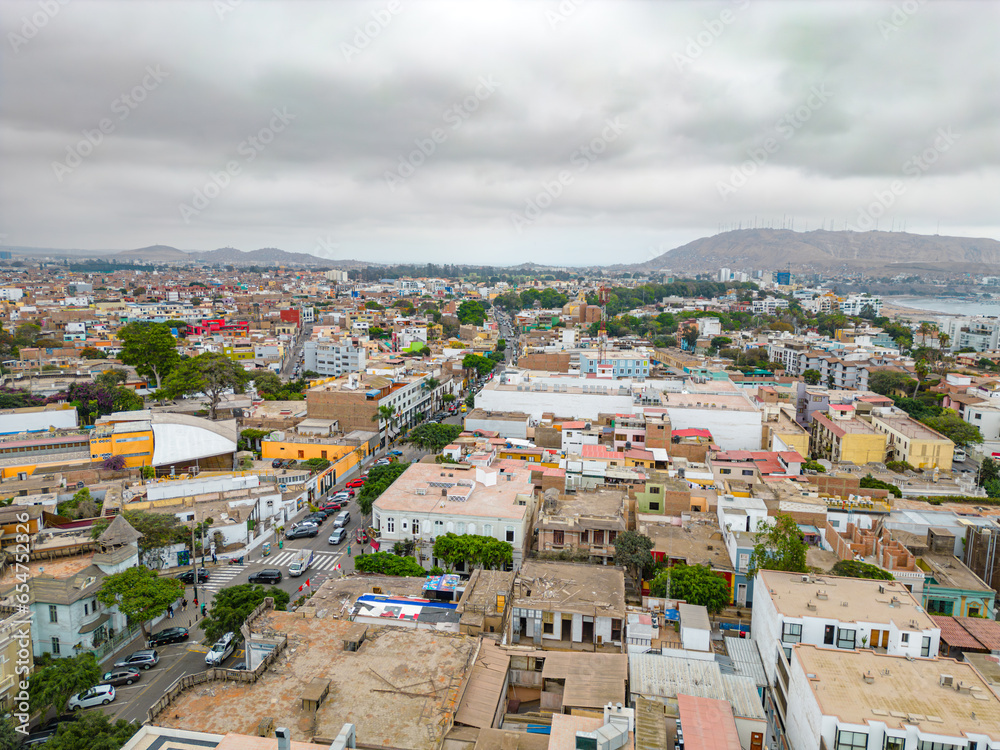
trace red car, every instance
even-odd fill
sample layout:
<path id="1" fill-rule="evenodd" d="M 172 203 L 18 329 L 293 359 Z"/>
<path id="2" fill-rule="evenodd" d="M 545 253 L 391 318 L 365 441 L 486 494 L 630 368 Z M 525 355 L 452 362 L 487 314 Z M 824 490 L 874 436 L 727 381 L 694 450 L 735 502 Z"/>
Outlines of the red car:
<path id="1" fill-rule="evenodd" d="M 365 479 L 356 479 L 351 481 L 346 484 L 346 488 L 359 488 L 363 487 L 365 483 Z"/>
<path id="2" fill-rule="evenodd" d="M 338 501 L 331 501 L 322 506 L 323 511 L 339 511 L 343 505 Z"/>

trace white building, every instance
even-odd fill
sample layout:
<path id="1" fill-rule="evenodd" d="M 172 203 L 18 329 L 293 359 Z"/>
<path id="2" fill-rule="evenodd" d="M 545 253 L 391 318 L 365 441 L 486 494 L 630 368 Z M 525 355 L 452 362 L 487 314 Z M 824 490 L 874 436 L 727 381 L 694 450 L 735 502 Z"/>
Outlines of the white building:
<path id="1" fill-rule="evenodd" d="M 23 290 L 19 288 L 0 288 L 0 300 L 7 301 L 16 301 L 21 299 L 25 296 Z"/>
<path id="2" fill-rule="evenodd" d="M 310 340 L 304 343 L 304 371 L 313 371 L 324 377 L 340 376 L 347 373 L 364 371 L 367 365 L 367 349 L 358 339 L 344 338 L 339 340 Z"/>
<path id="3" fill-rule="evenodd" d="M 827 576 L 822 577 L 774 571 L 758 571 L 754 583 L 751 635 L 758 647 L 772 693 L 773 703 L 767 707 L 787 726 L 788 718 L 786 711 L 790 698 L 789 667 L 795 643 L 810 644 L 821 648 L 850 650 L 871 647 L 895 656 L 915 658 L 936 656 L 940 642 L 940 630 L 919 603 L 901 582 Z"/>
<path id="4" fill-rule="evenodd" d="M 466 465 L 413 463 L 375 502 L 373 508 L 373 527 L 379 531 L 378 543 L 391 547 L 396 541 L 415 540 L 421 563 L 428 567 L 436 565 L 446 566 L 433 555 L 434 541 L 447 533 L 488 536 L 512 545 L 513 569 L 518 569 L 531 545 L 534 510 L 534 487 L 531 481 L 531 470 L 520 466 L 510 467 L 501 462 L 485 469 Z"/>
<path id="5" fill-rule="evenodd" d="M 788 746 L 798 750 L 1000 750 L 1000 699 L 973 665 L 948 659 L 905 659 L 869 650 L 837 652 L 802 644 L 794 647 L 788 675 L 786 738 Z"/>

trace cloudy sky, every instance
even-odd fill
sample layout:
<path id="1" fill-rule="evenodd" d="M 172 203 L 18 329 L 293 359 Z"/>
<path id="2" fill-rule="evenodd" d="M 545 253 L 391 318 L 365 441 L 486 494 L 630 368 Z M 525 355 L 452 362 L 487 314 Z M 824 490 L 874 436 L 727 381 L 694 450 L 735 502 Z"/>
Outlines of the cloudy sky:
<path id="1" fill-rule="evenodd" d="M 640 2 L 587 0 L 435 3 L 424 0 L 389 0 L 372 3 L 241 0 L 166 1 L 4 0 L 0 6 L 0 242 L 6 245 L 125 250 L 159 243 L 189 250 L 274 247 L 328 257 L 385 261 L 585 264 L 639 262 L 699 237 L 739 225 L 892 229 L 999 238 L 1000 4 L 981 2 Z"/>

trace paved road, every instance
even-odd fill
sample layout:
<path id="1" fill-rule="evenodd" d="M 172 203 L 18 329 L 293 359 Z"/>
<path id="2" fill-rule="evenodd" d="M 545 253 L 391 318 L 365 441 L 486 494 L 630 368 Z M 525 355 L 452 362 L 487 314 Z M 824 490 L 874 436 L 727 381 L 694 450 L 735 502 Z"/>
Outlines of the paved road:
<path id="1" fill-rule="evenodd" d="M 295 365 L 299 363 L 302 359 L 304 344 L 310 337 L 314 324 L 309 323 L 303 326 L 298 336 L 292 346 L 292 352 L 281 371 L 281 377 L 291 380 Z M 304 369 L 304 365 L 300 370 L 300 376 Z"/>
<path id="2" fill-rule="evenodd" d="M 361 520 L 356 501 L 351 499 L 345 509 L 351 513 L 345 541 L 339 545 L 329 545 L 328 538 L 333 529 L 333 515 L 322 524 L 316 537 L 284 541 L 281 550 L 272 545 L 272 552 L 265 558 L 260 549 L 254 551 L 242 565 L 234 565 L 223 562 L 213 565 L 210 561 L 205 567 L 209 570 L 210 580 L 198 586 L 199 601 L 208 603 L 209 609 L 216 593 L 227 587 L 247 583 L 250 575 L 266 568 L 279 568 L 284 577 L 277 587 L 289 593 L 292 601 L 304 593 L 317 588 L 330 577 L 354 572 L 354 557 L 361 552 L 354 539 Z M 154 628 L 154 632 L 170 627 L 188 627 L 192 636 L 186 643 L 157 647 L 161 662 L 155 667 L 142 673 L 141 681 L 133 685 L 116 688 L 116 700 L 109 706 L 87 710 L 104 712 L 114 719 L 145 721 L 147 711 L 179 677 L 206 670 L 204 658 L 212 643 L 205 643 L 204 634 L 198 626 L 200 619 L 199 610 L 193 606 L 194 586 L 185 586 L 185 597 L 191 602 L 186 612 L 175 612 L 174 618 L 165 620 Z M 302 576 L 295 578 L 288 575 L 288 566 L 299 550 L 313 550 L 317 554 L 313 564 Z M 103 671 L 110 670 L 114 661 L 146 646 L 141 639 L 136 639 L 102 666 Z M 401 461 L 417 461 L 428 452 L 410 446 L 403 446 Z M 222 664 L 230 668 L 245 658 L 241 647 Z M 453 424 L 461 424 L 461 415 L 456 415 L 443 421 Z M 344 488 L 342 483 L 332 488 L 331 493 Z M 303 510 L 298 519 L 309 511 Z"/>

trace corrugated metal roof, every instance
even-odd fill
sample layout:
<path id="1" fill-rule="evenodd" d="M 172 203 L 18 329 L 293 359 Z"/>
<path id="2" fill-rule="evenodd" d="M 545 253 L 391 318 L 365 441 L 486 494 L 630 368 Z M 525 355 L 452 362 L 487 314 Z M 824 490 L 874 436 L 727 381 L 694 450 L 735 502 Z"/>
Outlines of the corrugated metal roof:
<path id="1" fill-rule="evenodd" d="M 483 639 L 481 648 L 470 675 L 468 685 L 463 696 L 455 717 L 457 723 L 481 728 L 491 728 L 498 706 L 503 698 L 510 657 L 491 640 Z"/>
<path id="2" fill-rule="evenodd" d="M 732 708 L 724 700 L 680 695 L 678 699 L 678 706 L 683 729 L 685 746 L 691 750 L 736 750 L 741 747 Z"/>
<path id="3" fill-rule="evenodd" d="M 767 679 L 763 668 L 756 641 L 749 638 L 728 637 L 725 641 L 728 654 L 732 662 L 734 674 L 751 677 L 759 688 L 767 685 Z"/>
<path id="4" fill-rule="evenodd" d="M 722 674 L 719 664 L 713 660 L 707 660 L 682 656 L 647 654 L 633 654 L 629 656 L 631 693 L 656 698 L 673 698 L 681 694 L 729 701 L 735 715 L 744 718 L 761 719 L 765 717 L 755 682 L 752 677 Z"/>

